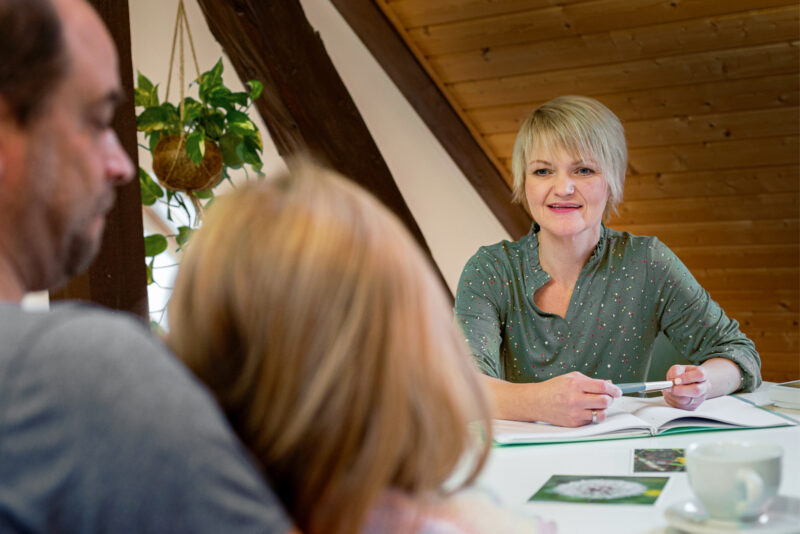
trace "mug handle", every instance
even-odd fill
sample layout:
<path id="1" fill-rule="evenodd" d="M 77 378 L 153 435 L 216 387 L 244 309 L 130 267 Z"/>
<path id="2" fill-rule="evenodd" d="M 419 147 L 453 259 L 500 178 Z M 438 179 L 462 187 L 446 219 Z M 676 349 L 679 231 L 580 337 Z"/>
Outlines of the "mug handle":
<path id="1" fill-rule="evenodd" d="M 751 469 L 742 469 L 737 472 L 736 480 L 741 490 L 741 494 L 744 498 L 737 503 L 737 511 L 740 516 L 744 515 L 753 503 L 760 500 L 764 492 L 764 484 L 760 475 Z"/>

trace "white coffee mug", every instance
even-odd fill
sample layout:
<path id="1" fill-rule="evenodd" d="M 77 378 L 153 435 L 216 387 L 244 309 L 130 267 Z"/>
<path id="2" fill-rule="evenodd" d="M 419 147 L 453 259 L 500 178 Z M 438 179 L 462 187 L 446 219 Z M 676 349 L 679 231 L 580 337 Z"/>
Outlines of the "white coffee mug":
<path id="1" fill-rule="evenodd" d="M 724 521 L 752 521 L 765 511 L 776 495 L 781 481 L 781 463 L 782 449 L 775 444 L 760 442 L 736 441 L 718 441 L 705 443 L 693 443 L 687 448 L 685 456 L 689 481 L 693 491 L 712 519 Z"/>

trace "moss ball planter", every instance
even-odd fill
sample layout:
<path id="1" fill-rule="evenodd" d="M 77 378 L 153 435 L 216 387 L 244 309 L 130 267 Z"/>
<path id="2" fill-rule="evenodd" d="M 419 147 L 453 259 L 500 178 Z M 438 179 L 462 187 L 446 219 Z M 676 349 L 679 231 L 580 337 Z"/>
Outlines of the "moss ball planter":
<path id="1" fill-rule="evenodd" d="M 160 138 L 153 150 L 153 170 L 160 184 L 171 191 L 203 191 L 213 188 L 220 180 L 222 176 L 223 164 L 222 154 L 218 144 L 205 138 L 205 150 L 199 165 L 195 164 L 189 156 L 186 150 L 186 137 L 179 135 L 171 135 Z"/>

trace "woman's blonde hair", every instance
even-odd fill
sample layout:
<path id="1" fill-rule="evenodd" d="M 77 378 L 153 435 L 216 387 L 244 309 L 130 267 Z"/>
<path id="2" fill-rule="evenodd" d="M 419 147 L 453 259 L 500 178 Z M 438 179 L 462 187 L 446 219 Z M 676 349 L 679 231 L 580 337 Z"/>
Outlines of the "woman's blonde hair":
<path id="1" fill-rule="evenodd" d="M 616 208 L 622 200 L 627 162 L 627 151 L 623 126 L 615 114 L 597 100 L 581 96 L 561 96 L 546 102 L 533 111 L 523 120 L 515 142 L 512 158 L 512 171 L 514 179 L 513 200 L 519 203 L 525 203 L 525 174 L 527 165 L 534 151 L 551 153 L 557 148 L 571 154 L 578 154 L 584 161 L 593 160 L 597 162 L 609 187 L 609 197 L 605 215 Z"/>
<path id="2" fill-rule="evenodd" d="M 355 532 L 378 497 L 391 487 L 415 495 L 439 491 L 466 452 L 474 456 L 465 484 L 474 480 L 488 453 L 490 434 L 487 400 L 478 375 L 451 314 L 451 305 L 427 260 L 398 219 L 359 187 L 321 168 L 303 162 L 275 180 L 253 182 L 215 201 L 201 229 L 193 236 L 181 266 L 169 310 L 169 346 L 215 394 L 239 436 L 255 456 L 301 530 L 310 534 Z M 467 429 L 469 421 L 483 422 L 483 442 Z"/>

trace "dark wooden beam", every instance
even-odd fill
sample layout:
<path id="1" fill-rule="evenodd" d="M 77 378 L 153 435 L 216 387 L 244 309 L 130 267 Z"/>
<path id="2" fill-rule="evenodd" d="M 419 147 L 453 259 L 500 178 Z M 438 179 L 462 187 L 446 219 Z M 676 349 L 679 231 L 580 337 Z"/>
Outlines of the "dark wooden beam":
<path id="1" fill-rule="evenodd" d="M 130 312 L 146 319 L 148 315 L 147 286 L 145 267 L 141 199 L 138 178 L 118 189 L 116 205 L 107 216 L 105 232 L 99 254 L 87 272 L 74 278 L 61 290 L 51 293 L 51 300 L 71 299 L 86 300 L 111 308 Z M 131 95 L 118 109 L 113 125 L 121 143 L 138 169 L 138 160 L 135 116 L 133 100 L 133 78 L 128 0 L 89 0 L 108 27 L 118 49 L 122 84 L 126 94 Z"/>
<path id="2" fill-rule="evenodd" d="M 242 81 L 254 79 L 264 83 L 264 92 L 256 105 L 281 156 L 286 157 L 306 153 L 361 185 L 397 214 L 426 252 L 430 252 L 420 229 L 404 200 L 363 119 L 328 55 L 318 34 L 308 22 L 298 0 L 265 1 L 261 0 L 198 0 L 211 32 L 222 46 Z"/>
<path id="3" fill-rule="evenodd" d="M 341 14 L 426 124 L 467 178 L 506 230 L 516 239 L 529 232 L 531 223 L 530 217 L 521 206 L 511 203 L 510 191 L 501 174 L 486 155 L 451 105 L 411 52 L 404 41 L 373 0 L 330 0 Z"/>

